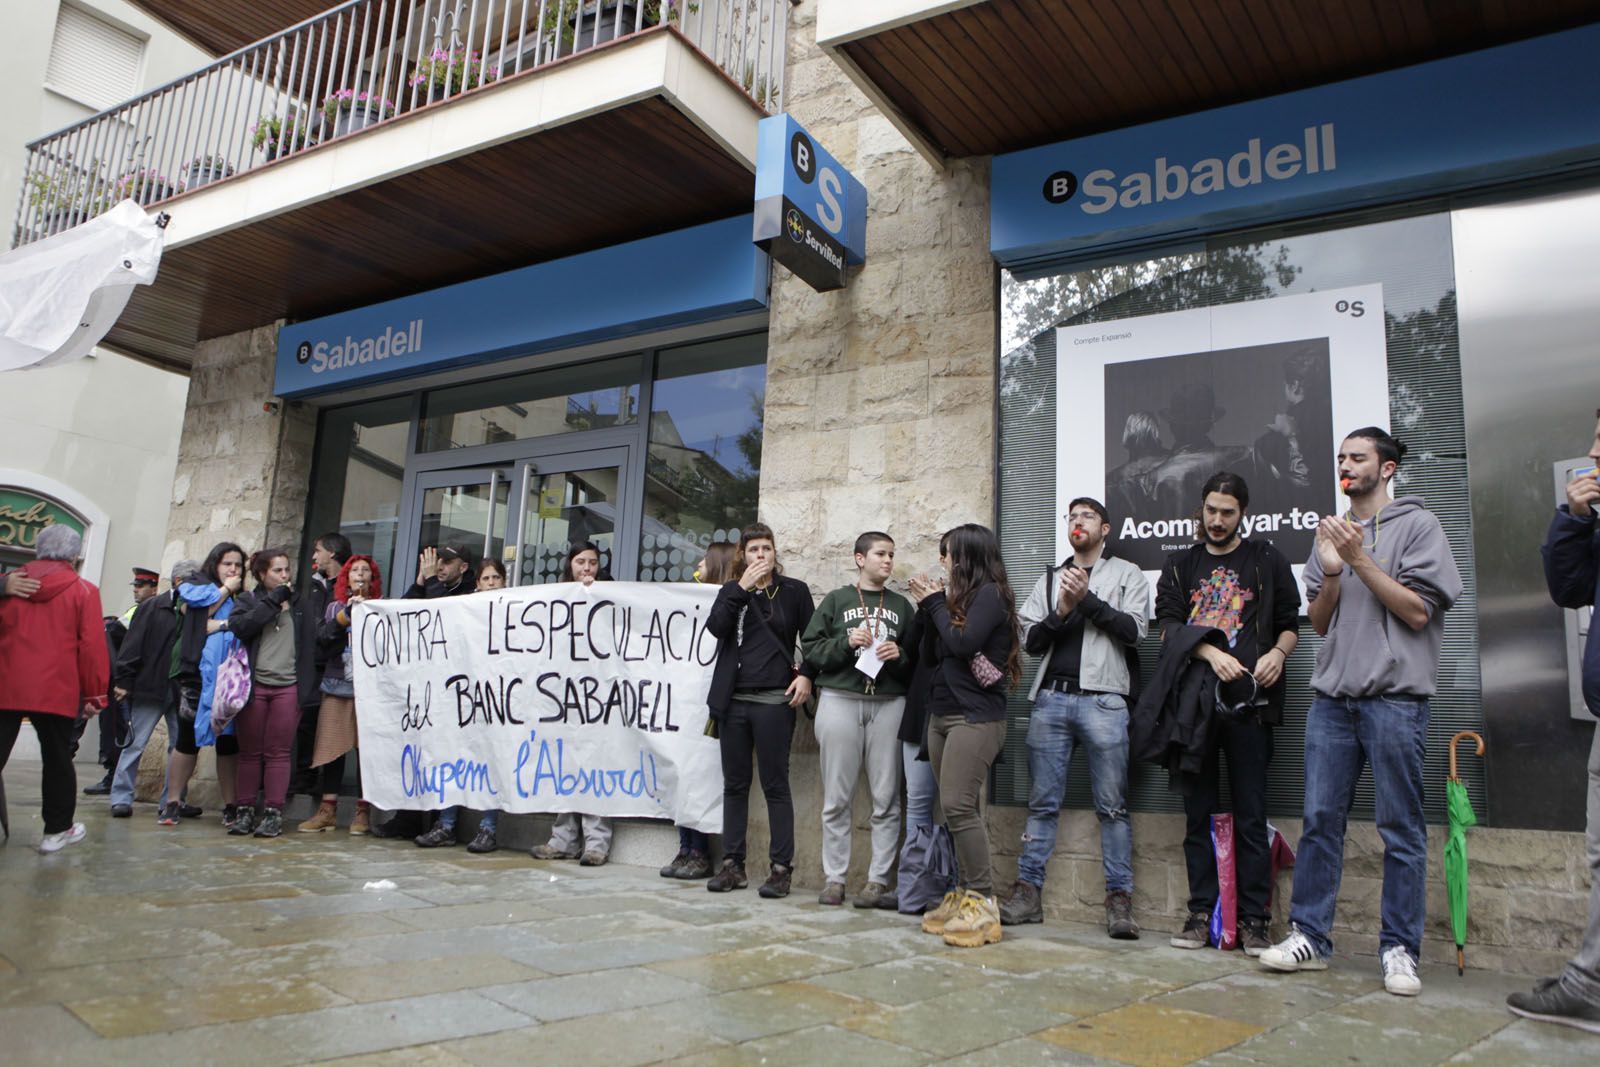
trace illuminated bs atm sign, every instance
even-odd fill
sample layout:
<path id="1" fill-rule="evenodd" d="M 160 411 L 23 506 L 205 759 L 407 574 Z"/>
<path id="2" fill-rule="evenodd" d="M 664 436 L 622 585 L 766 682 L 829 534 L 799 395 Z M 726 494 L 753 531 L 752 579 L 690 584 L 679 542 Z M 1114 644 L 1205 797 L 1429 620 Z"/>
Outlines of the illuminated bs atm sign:
<path id="1" fill-rule="evenodd" d="M 844 288 L 846 267 L 865 262 L 866 189 L 786 113 L 764 119 L 759 123 L 753 241 L 767 253 L 819 292 Z"/>

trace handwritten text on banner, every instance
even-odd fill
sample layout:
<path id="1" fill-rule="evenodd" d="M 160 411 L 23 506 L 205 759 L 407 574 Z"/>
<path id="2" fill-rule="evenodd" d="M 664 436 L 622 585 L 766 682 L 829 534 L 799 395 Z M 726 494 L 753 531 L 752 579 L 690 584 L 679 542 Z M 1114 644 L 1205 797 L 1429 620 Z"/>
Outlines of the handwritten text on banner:
<path id="1" fill-rule="evenodd" d="M 368 801 L 388 809 L 429 809 L 461 803 L 474 809 L 656 817 L 708 832 L 720 832 L 722 780 L 717 742 L 705 736 L 706 699 L 718 642 L 704 627 L 717 588 L 690 585 L 602 582 L 587 587 L 574 583 L 515 588 L 430 600 L 379 600 L 358 606 L 351 631 L 363 790 Z"/>

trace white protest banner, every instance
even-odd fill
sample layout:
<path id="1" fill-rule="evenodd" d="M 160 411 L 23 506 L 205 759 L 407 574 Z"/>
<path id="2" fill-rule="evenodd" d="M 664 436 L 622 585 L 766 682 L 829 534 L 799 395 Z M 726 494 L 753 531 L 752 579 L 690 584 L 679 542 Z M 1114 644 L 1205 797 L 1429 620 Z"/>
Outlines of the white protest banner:
<path id="1" fill-rule="evenodd" d="M 374 600 L 356 607 L 351 633 L 363 792 L 367 800 L 386 809 L 429 809 L 458 804 L 481 810 L 657 817 L 707 832 L 720 832 L 722 783 L 718 742 L 704 735 L 708 689 L 719 642 L 704 627 L 717 587 L 671 584 L 603 582 L 589 586 L 573 583 L 514 588 L 429 600 Z"/>

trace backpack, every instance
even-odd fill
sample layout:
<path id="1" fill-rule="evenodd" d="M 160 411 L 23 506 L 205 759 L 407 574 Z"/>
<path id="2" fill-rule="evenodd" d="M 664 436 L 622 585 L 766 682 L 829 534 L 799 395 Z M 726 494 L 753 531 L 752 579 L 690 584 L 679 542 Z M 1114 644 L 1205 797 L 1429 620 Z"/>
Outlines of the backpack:
<path id="1" fill-rule="evenodd" d="M 917 914 L 938 906 L 945 894 L 955 888 L 959 878 L 953 840 L 948 828 L 942 825 L 908 827 L 898 863 L 898 911 L 903 914 Z"/>
<path id="2" fill-rule="evenodd" d="M 250 700 L 252 690 L 250 665 L 246 651 L 242 645 L 236 645 L 227 654 L 217 673 L 213 692 L 212 721 L 215 733 L 220 736 L 227 726 Z"/>

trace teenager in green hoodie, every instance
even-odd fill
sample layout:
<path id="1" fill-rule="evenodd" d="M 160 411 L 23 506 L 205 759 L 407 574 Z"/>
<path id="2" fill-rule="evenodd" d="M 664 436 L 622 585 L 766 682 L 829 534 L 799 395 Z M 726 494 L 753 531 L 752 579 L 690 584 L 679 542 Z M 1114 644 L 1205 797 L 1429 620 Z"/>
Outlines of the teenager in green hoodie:
<path id="1" fill-rule="evenodd" d="M 818 704 L 814 728 L 819 747 L 823 795 L 822 809 L 824 886 L 818 902 L 827 905 L 843 905 L 851 846 L 851 812 L 858 779 L 864 766 L 873 803 L 871 827 L 872 849 L 867 884 L 853 901 L 857 908 L 895 907 L 895 896 L 888 891 L 889 873 L 895 861 L 899 836 L 901 752 L 899 733 L 911 663 L 899 643 L 915 612 L 909 600 L 884 587 L 894 568 L 895 544 L 886 533 L 871 530 L 859 536 L 853 549 L 858 581 L 827 594 L 813 615 L 801 640 L 806 661 L 817 669 Z"/>

